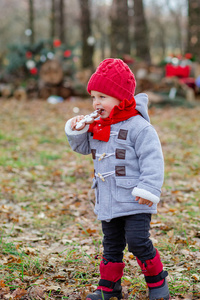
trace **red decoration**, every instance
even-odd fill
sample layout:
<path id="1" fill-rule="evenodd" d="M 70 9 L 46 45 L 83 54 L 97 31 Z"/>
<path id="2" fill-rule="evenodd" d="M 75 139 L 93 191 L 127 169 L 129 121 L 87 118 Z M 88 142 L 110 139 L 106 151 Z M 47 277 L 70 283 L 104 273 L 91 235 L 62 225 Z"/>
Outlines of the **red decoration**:
<path id="1" fill-rule="evenodd" d="M 59 39 L 55 39 L 53 43 L 54 47 L 59 47 L 61 45 L 61 41 Z"/>
<path id="2" fill-rule="evenodd" d="M 123 59 L 123 61 L 127 64 L 133 64 L 134 63 L 134 59 L 129 55 L 124 55 L 122 59 Z"/>
<path id="3" fill-rule="evenodd" d="M 38 73 L 38 69 L 35 67 L 31 69 L 30 68 L 30 72 L 32 75 L 36 75 Z"/>
<path id="4" fill-rule="evenodd" d="M 71 50 L 65 50 L 63 55 L 65 56 L 63 57 L 67 57 L 66 58 L 71 56 Z"/>
<path id="5" fill-rule="evenodd" d="M 181 78 L 185 78 L 189 77 L 190 73 L 190 66 L 183 66 L 185 67 L 179 66 L 174 66 L 170 64 L 167 64 L 166 67 L 166 77 L 170 77 L 175 76 Z"/>
<path id="6" fill-rule="evenodd" d="M 27 59 L 28 59 L 32 58 L 32 52 L 31 51 L 27 51 L 26 54 L 25 54 Z"/>
<path id="7" fill-rule="evenodd" d="M 179 80 L 183 83 L 184 83 L 195 91 L 196 84 L 195 83 L 195 78 L 189 77 L 187 78 L 182 78 Z"/>
<path id="8" fill-rule="evenodd" d="M 191 58 L 192 60 L 192 54 L 190 53 L 186 53 L 185 56 L 185 58 L 190 60 Z"/>

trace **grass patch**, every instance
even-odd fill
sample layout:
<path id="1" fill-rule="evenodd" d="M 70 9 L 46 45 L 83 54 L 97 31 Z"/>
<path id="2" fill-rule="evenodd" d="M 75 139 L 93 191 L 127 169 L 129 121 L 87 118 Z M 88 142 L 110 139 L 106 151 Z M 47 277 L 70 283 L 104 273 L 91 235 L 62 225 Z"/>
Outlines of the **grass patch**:
<path id="1" fill-rule="evenodd" d="M 5 260 L 4 264 L 0 263 L 0 279 L 4 280 L 5 284 L 9 287 L 13 289 L 14 289 L 21 286 L 16 286 L 11 284 L 14 280 L 18 278 L 23 282 L 25 278 L 26 275 L 37 277 L 43 273 L 43 267 L 42 267 L 38 256 L 31 257 L 31 256 L 26 254 L 22 248 L 18 245 L 16 245 L 12 242 L 7 242 L 2 237 L 0 240 L 0 250 L 3 255 Z"/>

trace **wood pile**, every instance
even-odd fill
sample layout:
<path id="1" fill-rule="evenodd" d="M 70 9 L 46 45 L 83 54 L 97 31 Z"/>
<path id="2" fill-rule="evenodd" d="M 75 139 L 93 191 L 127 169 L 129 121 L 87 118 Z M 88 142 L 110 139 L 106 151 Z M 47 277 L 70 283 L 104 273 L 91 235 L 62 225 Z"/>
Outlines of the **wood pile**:
<path id="1" fill-rule="evenodd" d="M 39 75 L 39 79 L 28 79 L 26 83 L 26 88 L 21 87 L 19 82 L 15 78 L 15 80 L 10 79 L 10 83 L 0 83 L 0 97 L 5 98 L 9 98 L 13 97 L 18 100 L 21 101 L 29 99 L 36 99 L 38 98 L 46 100 L 51 96 L 58 96 L 63 98 L 64 100 L 67 99 L 74 94 L 73 90 L 68 82 L 64 78 L 64 73 L 61 64 L 56 60 L 47 60 L 42 66 Z"/>
<path id="2" fill-rule="evenodd" d="M 46 99 L 51 96 L 54 95 L 59 96 L 65 99 L 69 98 L 73 93 L 72 89 L 67 82 L 64 81 L 64 75 L 62 67 L 59 61 L 55 60 L 49 60 L 43 64 L 40 71 L 39 88 L 39 98 Z"/>
<path id="3" fill-rule="evenodd" d="M 24 101 L 27 100 L 27 94 L 25 89 L 21 87 L 17 89 L 16 89 L 13 94 L 14 98 L 20 101 Z"/>
<path id="4" fill-rule="evenodd" d="M 137 66 L 135 76 L 136 74 L 136 83 L 137 81 L 136 89 L 136 93 L 140 93 L 143 92 L 148 94 L 149 98 L 150 104 L 162 104 L 169 102 L 176 101 L 176 99 L 181 97 L 187 101 L 191 103 L 196 101 L 196 97 L 195 90 L 186 84 L 177 77 L 165 77 L 163 68 L 154 66 L 148 67 L 143 64 L 141 66 Z"/>
<path id="5" fill-rule="evenodd" d="M 28 79 L 27 81 L 26 88 L 20 87 L 20 83 L 10 80 L 12 83 L 0 83 L 0 97 L 5 98 L 9 98 L 13 97 L 20 101 L 24 101 L 28 99 L 38 99 L 38 98 L 46 100 L 52 96 L 57 96 L 62 98 L 65 100 L 72 96 L 78 96 L 83 97 L 87 96 L 86 87 L 88 81 L 92 73 L 92 69 L 87 69 L 76 72 L 73 82 L 66 81 L 61 63 L 57 60 L 47 60 L 41 67 L 39 75 L 39 79 Z M 136 87 L 136 94 L 143 92 L 149 95 L 150 104 L 163 104 L 172 102 L 179 98 L 179 102 L 183 101 L 192 102 L 197 101 L 198 92 L 188 84 L 189 82 L 182 80 L 177 77 L 166 77 L 164 68 L 156 66 L 149 65 L 144 62 L 140 62 L 138 63 L 133 63 L 132 70 L 135 75 L 137 84 Z M 193 64 L 192 77 L 194 84 L 196 79 L 200 74 L 200 64 Z"/>
<path id="6" fill-rule="evenodd" d="M 7 98 L 11 96 L 13 91 L 12 85 L 8 84 L 0 84 L 0 96 L 4 98 Z"/>

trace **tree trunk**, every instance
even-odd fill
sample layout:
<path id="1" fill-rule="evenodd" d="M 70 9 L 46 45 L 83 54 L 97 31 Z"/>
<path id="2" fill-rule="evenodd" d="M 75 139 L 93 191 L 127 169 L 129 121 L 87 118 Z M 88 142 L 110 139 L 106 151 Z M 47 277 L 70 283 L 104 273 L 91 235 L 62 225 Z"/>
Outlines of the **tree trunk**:
<path id="1" fill-rule="evenodd" d="M 175 24 L 177 33 L 177 45 L 180 50 L 180 53 L 183 54 L 184 50 L 183 51 L 183 47 L 182 30 L 182 24 L 181 19 L 182 15 L 180 11 L 181 10 L 177 11 L 175 10 L 171 7 L 170 2 L 169 0 L 166 0 L 166 3 L 169 10 L 171 14 L 174 19 Z"/>
<path id="2" fill-rule="evenodd" d="M 129 24 L 128 5 L 128 1 L 126 0 L 120 1 L 122 0 L 113 0 L 111 8 L 110 21 L 111 19 L 111 31 L 110 35 L 111 47 L 111 56 L 114 57 L 122 57 L 126 54 L 130 54 L 130 49 L 129 28 Z"/>
<path id="3" fill-rule="evenodd" d="M 134 0 L 134 17 L 133 15 L 134 20 L 135 34 L 134 34 L 136 46 L 136 56 L 141 59 L 146 61 L 146 62 L 150 63 L 150 58 L 149 39 L 147 27 L 146 20 L 144 12 L 143 0 Z"/>
<path id="4" fill-rule="evenodd" d="M 106 5 L 104 3 L 104 5 L 99 3 L 99 6 L 97 3 L 94 11 L 93 20 L 93 27 L 94 31 L 96 34 L 98 44 L 97 47 L 99 47 L 100 51 L 99 59 L 103 60 L 106 56 L 106 50 L 108 42 L 108 26 L 110 26 L 109 19 L 109 11 Z M 101 21 L 104 20 L 104 22 Z"/>
<path id="5" fill-rule="evenodd" d="M 33 4 L 34 0 L 29 0 L 29 29 L 31 30 L 30 39 L 30 44 L 33 45 L 35 41 L 35 37 L 34 22 L 34 9 Z"/>
<path id="6" fill-rule="evenodd" d="M 56 10 L 55 4 L 55 0 L 51 0 L 51 7 L 50 22 L 50 38 L 53 40 L 55 37 L 55 8 Z"/>
<path id="7" fill-rule="evenodd" d="M 162 61 L 166 56 L 166 49 L 165 34 L 166 34 L 165 30 L 165 26 L 162 26 L 164 25 L 160 23 L 159 25 L 160 27 L 160 39 L 161 51 L 161 55 Z"/>
<path id="8" fill-rule="evenodd" d="M 188 0 L 188 52 L 195 56 L 196 60 L 200 62 L 200 1 L 198 0 Z"/>
<path id="9" fill-rule="evenodd" d="M 65 9 L 64 0 L 59 0 L 59 35 L 60 39 L 63 44 L 66 42 L 65 37 Z"/>
<path id="10" fill-rule="evenodd" d="M 80 20 L 81 24 L 81 28 L 82 48 L 82 67 L 84 68 L 88 68 L 93 67 L 93 59 L 94 45 L 92 37 L 91 25 L 90 16 L 90 11 L 89 0 L 79 0 L 81 11 L 81 16 Z"/>

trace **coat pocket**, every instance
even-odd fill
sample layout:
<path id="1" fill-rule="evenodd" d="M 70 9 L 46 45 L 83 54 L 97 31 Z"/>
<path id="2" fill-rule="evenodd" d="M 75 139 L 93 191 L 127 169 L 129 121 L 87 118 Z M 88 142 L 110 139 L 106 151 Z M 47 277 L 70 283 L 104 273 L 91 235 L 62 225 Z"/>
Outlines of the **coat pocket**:
<path id="1" fill-rule="evenodd" d="M 91 188 L 95 190 L 96 205 L 99 204 L 99 196 L 98 183 L 96 178 L 93 178 L 93 183 L 91 187 Z"/>
<path id="2" fill-rule="evenodd" d="M 134 187 L 136 187 L 139 181 L 139 179 L 138 178 L 126 177 L 124 178 L 116 178 L 116 200 L 120 202 L 131 202 L 135 201 L 135 197 L 131 194 Z"/>
<path id="3" fill-rule="evenodd" d="M 96 178 L 93 178 L 93 182 L 91 188 L 92 189 L 98 188 L 97 187 L 97 182 Z"/>

